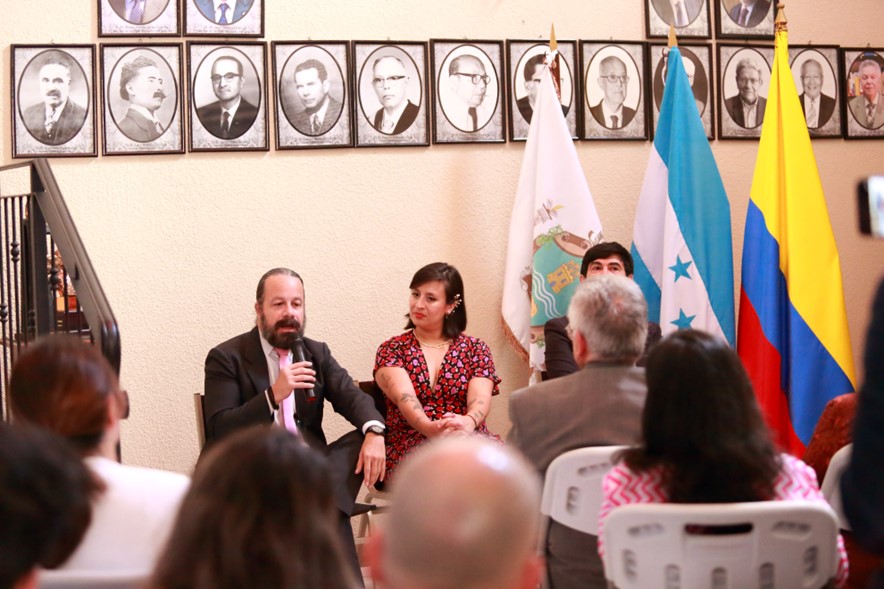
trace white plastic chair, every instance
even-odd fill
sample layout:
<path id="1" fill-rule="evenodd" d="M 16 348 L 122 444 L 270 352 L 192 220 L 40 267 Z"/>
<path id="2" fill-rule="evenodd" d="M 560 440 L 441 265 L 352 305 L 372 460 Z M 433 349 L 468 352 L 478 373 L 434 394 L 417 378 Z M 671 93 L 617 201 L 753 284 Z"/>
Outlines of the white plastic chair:
<path id="1" fill-rule="evenodd" d="M 635 504 L 614 508 L 606 519 L 603 530 L 605 575 L 619 589 L 732 589 L 817 589 L 826 585 L 836 574 L 838 562 L 837 547 L 837 520 L 831 509 L 825 503 L 810 501 L 771 501 L 763 502 L 720 504 Z"/>
<path id="2" fill-rule="evenodd" d="M 840 488 L 840 481 L 844 471 L 849 464 L 852 451 L 852 444 L 848 444 L 837 451 L 832 457 L 822 482 L 821 491 L 838 518 L 840 529 L 850 531 L 851 527 L 844 513 Z"/>
<path id="3" fill-rule="evenodd" d="M 140 570 L 98 570 L 94 571 L 74 570 L 40 570 L 38 576 L 38 589 L 136 589 L 143 586 L 149 578 L 150 571 Z"/>

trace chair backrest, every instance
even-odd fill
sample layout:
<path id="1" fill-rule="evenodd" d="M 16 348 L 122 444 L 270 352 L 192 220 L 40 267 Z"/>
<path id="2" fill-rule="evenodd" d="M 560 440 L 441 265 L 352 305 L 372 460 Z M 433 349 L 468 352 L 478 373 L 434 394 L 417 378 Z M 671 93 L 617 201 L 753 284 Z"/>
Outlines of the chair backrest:
<path id="1" fill-rule="evenodd" d="M 355 384 L 365 393 L 372 397 L 375 407 L 382 416 L 386 419 L 387 415 L 387 410 L 385 396 L 383 392 L 374 380 L 363 381 L 354 380 Z"/>
<path id="2" fill-rule="evenodd" d="M 639 588 L 692 589 L 758 588 L 763 589 L 820 588 L 835 576 L 837 568 L 837 521 L 831 509 L 823 502 L 798 500 L 723 504 L 633 504 L 615 508 L 606 519 L 603 530 L 605 576 L 619 589 Z"/>
<path id="3" fill-rule="evenodd" d="M 150 571 L 135 571 L 127 570 L 115 571 L 111 570 L 89 571 L 41 570 L 38 576 L 38 589 L 135 589 L 143 586 L 149 578 Z"/>
<path id="4" fill-rule="evenodd" d="M 840 449 L 832 456 L 821 487 L 821 491 L 838 518 L 840 530 L 851 530 L 851 527 L 844 513 L 840 488 L 840 480 L 849 462 L 852 451 L 852 444 L 848 444 Z"/>
<path id="5" fill-rule="evenodd" d="M 199 443 L 201 448 L 205 447 L 206 437 L 205 415 L 204 406 L 204 396 L 200 393 L 194 393 L 193 397 Z"/>
<path id="6" fill-rule="evenodd" d="M 612 455 L 628 446 L 598 446 L 575 449 L 562 454 L 552 461 L 546 472 L 541 504 L 541 511 L 543 515 L 561 524 L 581 532 L 597 535 L 598 513 L 603 499 L 602 480 L 612 466 Z"/>

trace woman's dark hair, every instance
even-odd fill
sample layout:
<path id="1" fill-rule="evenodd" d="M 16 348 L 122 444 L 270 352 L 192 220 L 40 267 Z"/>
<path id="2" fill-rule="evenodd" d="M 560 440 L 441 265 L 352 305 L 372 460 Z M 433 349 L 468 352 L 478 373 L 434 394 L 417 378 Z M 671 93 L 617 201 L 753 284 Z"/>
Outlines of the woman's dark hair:
<path id="1" fill-rule="evenodd" d="M 116 398 L 121 416 L 125 411 L 125 395 L 120 391 L 117 377 L 113 369 L 97 348 L 72 335 L 52 335 L 39 340 L 25 349 L 13 366 L 9 388 L 10 410 L 15 419 L 42 427 L 66 438 L 84 455 L 92 454 L 97 448 L 107 427 L 109 399 Z"/>
<path id="2" fill-rule="evenodd" d="M 411 290 L 432 281 L 441 281 L 444 285 L 446 297 L 446 304 L 456 303 L 454 308 L 450 315 L 445 316 L 443 324 L 443 334 L 446 338 L 453 339 L 457 337 L 466 329 L 467 319 L 463 281 L 459 272 L 454 266 L 441 262 L 427 264 L 416 272 L 409 286 Z M 408 314 L 405 315 L 408 319 L 405 329 L 411 329 L 415 327 Z"/>
<path id="3" fill-rule="evenodd" d="M 347 589 L 356 586 L 350 568 L 346 563 L 338 535 L 338 513 L 334 506 L 331 480 L 323 457 L 283 428 L 257 426 L 237 432 L 211 448 L 196 467 L 190 488 L 183 501 L 168 543 L 160 557 L 150 586 L 165 589 L 238 589 L 245 587 L 284 589 L 316 588 Z"/>
<path id="4" fill-rule="evenodd" d="M 678 503 L 709 503 L 771 500 L 780 464 L 769 431 L 762 418 L 751 384 L 738 356 L 724 341 L 704 332 L 686 330 L 674 333 L 652 349 L 646 368 L 648 391 L 642 419 L 642 444 L 623 453 L 625 464 L 636 473 L 662 466 L 664 487 L 670 501 Z"/>

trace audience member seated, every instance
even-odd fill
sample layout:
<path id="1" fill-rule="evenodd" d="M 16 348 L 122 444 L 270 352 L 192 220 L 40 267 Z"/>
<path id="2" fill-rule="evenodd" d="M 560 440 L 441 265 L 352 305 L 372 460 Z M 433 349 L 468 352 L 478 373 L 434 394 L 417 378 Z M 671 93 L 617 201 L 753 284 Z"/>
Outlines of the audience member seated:
<path id="1" fill-rule="evenodd" d="M 9 425 L 0 421 L 0 589 L 30 589 L 37 586 L 38 567 L 53 568 L 65 561 L 79 543 L 89 524 L 91 515 L 90 496 L 97 491 L 97 483 L 80 458 L 66 442 L 50 433 L 35 428 Z"/>
<path id="2" fill-rule="evenodd" d="M 378 349 L 374 369 L 375 379 L 387 398 L 387 447 L 386 477 L 388 482 L 398 465 L 411 450 L 429 438 L 476 433 L 499 440 L 498 436 L 490 433 L 485 425 L 490 409 L 491 397 L 498 393 L 498 379 L 490 350 L 480 339 L 463 334 L 467 324 L 463 282 L 458 270 L 447 263 L 432 263 L 420 269 L 411 280 L 407 331 L 384 342 Z"/>
<path id="3" fill-rule="evenodd" d="M 716 503 L 801 499 L 824 502 L 813 470 L 797 458 L 776 452 L 770 433 L 765 425 L 750 382 L 738 356 L 724 341 L 704 332 L 685 330 L 670 335 L 652 350 L 646 367 L 648 392 L 642 419 L 642 439 L 639 445 L 623 452 L 622 461 L 609 472 L 603 483 L 604 498 L 599 521 L 600 532 L 610 511 L 621 505 L 637 502 Z M 839 535 L 837 586 L 842 587 L 847 579 L 848 563 L 842 540 Z M 601 534 L 598 553 L 605 554 Z"/>
<path id="4" fill-rule="evenodd" d="M 574 358 L 571 340 L 568 333 L 569 321 L 567 316 L 551 319 L 544 324 L 545 358 L 546 369 L 543 375 L 543 380 L 549 380 L 570 374 L 580 370 Z M 632 279 L 634 268 L 633 258 L 627 249 L 617 242 L 602 242 L 588 249 L 584 255 L 581 266 L 579 279 L 581 282 L 590 277 L 612 274 Z M 661 329 L 658 324 L 648 321 L 644 351 L 637 361 L 637 365 L 644 366 L 650 349 L 661 340 Z"/>
<path id="5" fill-rule="evenodd" d="M 574 343 L 574 355 L 581 368 L 578 372 L 517 391 L 510 397 L 509 410 L 512 426 L 508 441 L 520 448 L 543 476 L 551 462 L 566 451 L 588 446 L 632 444 L 640 440 L 641 418 L 646 392 L 644 369 L 634 365 L 646 342 L 647 306 L 640 289 L 635 282 L 624 277 L 610 275 L 591 278 L 583 282 L 573 295 L 568 312 Z M 603 589 L 607 587 L 602 563 L 597 554 L 596 537 L 553 521 L 550 525 L 546 541 L 547 566 L 552 589 Z"/>
<path id="6" fill-rule="evenodd" d="M 56 335 L 40 340 L 26 348 L 13 368 L 9 389 L 10 411 L 15 420 L 40 426 L 66 438 L 79 450 L 89 468 L 104 487 L 93 504 L 92 522 L 77 550 L 60 568 L 67 570 L 150 570 L 166 540 L 180 502 L 189 484 L 188 477 L 175 473 L 120 464 L 116 460 L 116 448 L 120 438 L 120 418 L 127 413 L 127 396 L 120 388 L 114 370 L 96 348 L 73 336 Z"/>
<path id="7" fill-rule="evenodd" d="M 252 426 L 233 433 L 208 449 L 196 467 L 191 487 L 184 500 L 168 544 L 161 556 L 149 586 L 153 589 L 240 589 L 249 587 L 275 589 L 317 588 L 352 589 L 357 586 L 350 566 L 345 558 L 338 532 L 338 516 L 327 462 L 323 456 L 283 428 Z"/>
<path id="8" fill-rule="evenodd" d="M 536 589 L 542 573 L 542 559 L 536 552 L 540 507 L 540 480 L 533 468 L 516 452 L 486 439 L 471 437 L 467 438 L 433 440 L 406 461 L 393 484 L 389 510 L 370 538 L 367 555 L 374 579 L 386 589 Z"/>
<path id="9" fill-rule="evenodd" d="M 848 393 L 834 398 L 828 402 L 815 428 L 811 439 L 802 458 L 804 462 L 814 469 L 818 480 L 822 483 L 833 455 L 843 447 L 851 443 L 852 428 L 856 410 L 857 393 Z"/>

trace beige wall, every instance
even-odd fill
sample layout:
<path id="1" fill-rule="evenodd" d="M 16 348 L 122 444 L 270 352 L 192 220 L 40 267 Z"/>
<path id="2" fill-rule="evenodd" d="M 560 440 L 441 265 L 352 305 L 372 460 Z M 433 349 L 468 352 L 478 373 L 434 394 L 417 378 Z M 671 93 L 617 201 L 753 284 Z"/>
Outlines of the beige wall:
<path id="1" fill-rule="evenodd" d="M 293 267 L 305 276 L 312 337 L 327 341 L 341 363 L 357 378 L 369 379 L 376 345 L 402 328 L 409 278 L 423 264 L 441 259 L 457 265 L 465 277 L 470 333 L 487 340 L 494 353 L 504 393 L 495 399 L 490 427 L 503 435 L 509 427 L 506 411 L 508 393 L 526 384 L 528 373 L 502 335 L 499 310 L 508 225 L 524 144 L 281 152 L 85 158 L 53 161 L 53 168 L 121 326 L 123 341 L 123 381 L 134 407 L 123 432 L 126 462 L 188 471 L 198 456 L 191 394 L 202 389 L 202 365 L 208 348 L 251 327 L 255 284 L 263 271 L 278 264 Z M 266 0 L 266 40 L 326 39 L 543 38 L 555 21 L 559 38 L 642 40 L 644 33 L 643 1 L 560 0 L 555 3 L 520 0 L 450 1 L 439 3 L 404 1 L 306 3 Z M 814 145 L 842 263 L 854 355 L 859 359 L 871 296 L 884 262 L 884 244 L 857 236 L 854 188 L 857 179 L 884 170 L 884 141 L 827 140 Z M 96 0 L 0 0 L 3 28 L 0 112 L 3 163 L 11 163 L 9 96 L 10 43 L 97 43 Z M 580 142 L 576 145 L 608 238 L 629 242 L 636 202 L 651 144 L 646 142 Z M 790 2 L 791 42 L 884 47 L 884 4 L 878 0 L 855 0 L 836 4 L 822 0 Z M 744 222 L 757 145 L 754 141 L 715 141 L 713 147 L 731 201 L 737 283 Z M 345 424 L 333 419 L 328 426 L 339 433 Z"/>

